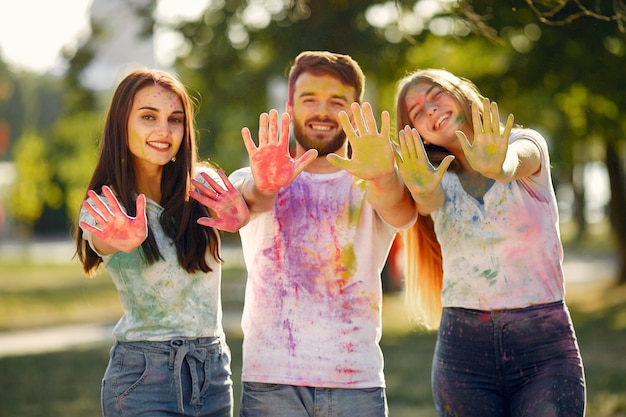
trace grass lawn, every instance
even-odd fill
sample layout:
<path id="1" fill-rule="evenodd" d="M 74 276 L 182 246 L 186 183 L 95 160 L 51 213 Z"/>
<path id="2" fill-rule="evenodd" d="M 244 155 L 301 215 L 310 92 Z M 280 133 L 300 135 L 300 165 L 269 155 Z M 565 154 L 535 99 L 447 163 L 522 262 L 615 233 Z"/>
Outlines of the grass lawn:
<path id="1" fill-rule="evenodd" d="M 111 323 L 119 317 L 121 311 L 116 293 L 105 272 L 91 280 L 82 275 L 78 264 L 32 265 L 4 260 L 0 265 L 0 332 L 91 322 Z M 110 346 L 105 344 L 66 351 L 32 355 L 0 357 L 0 416 L 25 417 L 77 417 L 100 416 L 100 381 L 106 365 Z M 588 417 L 626 417 L 626 288 L 616 288 L 603 281 L 595 284 L 578 284 L 569 286 L 567 298 L 577 332 L 585 366 L 588 389 Z M 430 388 L 430 371 L 435 335 L 412 330 L 403 306 L 402 294 L 385 295 L 383 316 L 384 324 L 382 345 L 385 357 L 390 417 L 420 416 L 435 417 Z M 237 311 L 241 308 L 244 273 L 240 268 L 224 269 L 224 308 Z M 241 365 L 241 333 L 236 329 L 227 331 L 228 341 L 233 353 L 233 375 L 236 405 L 238 401 Z"/>

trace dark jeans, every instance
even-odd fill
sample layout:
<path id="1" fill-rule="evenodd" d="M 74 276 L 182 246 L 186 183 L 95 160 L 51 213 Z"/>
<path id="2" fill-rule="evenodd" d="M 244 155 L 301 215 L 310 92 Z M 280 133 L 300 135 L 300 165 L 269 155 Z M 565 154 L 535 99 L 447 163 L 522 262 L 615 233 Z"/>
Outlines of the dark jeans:
<path id="1" fill-rule="evenodd" d="M 435 405 L 440 416 L 485 417 L 583 417 L 585 408 L 585 382 L 582 362 L 569 312 L 563 301 L 520 309 L 493 311 L 482 311 L 459 308 L 444 308 L 436 345 L 431 380 Z"/>

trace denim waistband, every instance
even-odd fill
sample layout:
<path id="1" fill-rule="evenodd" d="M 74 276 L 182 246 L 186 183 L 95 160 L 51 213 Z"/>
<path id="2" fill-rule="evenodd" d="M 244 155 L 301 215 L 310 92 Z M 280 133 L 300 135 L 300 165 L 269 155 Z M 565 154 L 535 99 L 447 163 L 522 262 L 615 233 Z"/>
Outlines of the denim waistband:
<path id="1" fill-rule="evenodd" d="M 192 383 L 192 396 L 190 400 L 190 406 L 201 405 L 200 386 L 196 369 L 195 362 L 204 364 L 208 353 L 217 350 L 221 354 L 222 346 L 222 339 L 218 336 L 192 339 L 180 338 L 164 341 L 116 342 L 128 349 L 138 350 L 169 355 L 169 368 L 174 371 L 175 383 L 177 394 L 178 407 L 180 412 L 184 413 L 182 385 L 181 373 L 183 361 L 187 362 L 189 367 Z"/>
<path id="2" fill-rule="evenodd" d="M 497 316 L 510 316 L 527 315 L 534 312 L 557 310 L 563 309 L 565 306 L 564 300 L 557 301 L 541 304 L 532 305 L 527 307 L 506 309 L 484 310 L 471 309 L 460 307 L 444 307 L 444 310 L 454 314 L 472 316 L 482 316 L 486 315 Z"/>
<path id="3" fill-rule="evenodd" d="M 135 350 L 148 351 L 155 353 L 160 353 L 169 354 L 173 350 L 179 349 L 181 346 L 188 345 L 192 346 L 195 348 L 204 348 L 210 350 L 221 347 L 220 336 L 212 336 L 214 337 L 190 338 L 177 338 L 165 341 L 142 341 L 126 342 L 118 341 L 118 343 L 126 348 Z"/>

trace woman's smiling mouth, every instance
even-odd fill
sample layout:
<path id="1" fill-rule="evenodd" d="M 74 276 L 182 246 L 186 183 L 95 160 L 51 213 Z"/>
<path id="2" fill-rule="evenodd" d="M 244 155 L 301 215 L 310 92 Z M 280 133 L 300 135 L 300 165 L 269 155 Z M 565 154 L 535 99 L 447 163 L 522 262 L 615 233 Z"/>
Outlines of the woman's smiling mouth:
<path id="1" fill-rule="evenodd" d="M 451 114 L 450 113 L 446 113 L 440 117 L 435 121 L 434 128 L 435 130 L 440 128 L 440 127 L 446 120 L 450 118 Z"/>

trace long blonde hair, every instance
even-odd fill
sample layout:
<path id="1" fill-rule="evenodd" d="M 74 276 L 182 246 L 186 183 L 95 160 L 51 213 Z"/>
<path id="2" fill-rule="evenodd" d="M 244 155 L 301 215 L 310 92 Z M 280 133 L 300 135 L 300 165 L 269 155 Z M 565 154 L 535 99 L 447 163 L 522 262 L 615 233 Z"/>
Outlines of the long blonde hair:
<path id="1" fill-rule="evenodd" d="M 441 293 L 442 289 L 443 272 L 441 248 L 436 236 L 432 217 L 419 215 L 418 219 L 412 227 L 401 232 L 405 253 L 405 293 L 407 305 L 417 323 L 428 329 L 438 329 L 442 311 Z M 470 80 L 459 77 L 445 70 L 439 69 L 422 69 L 405 76 L 398 84 L 396 99 L 396 126 L 398 131 L 408 125 L 412 127 L 405 101 L 406 96 L 411 87 L 423 82 L 438 85 L 458 100 L 462 107 L 466 121 L 471 121 L 471 103 L 481 104 L 483 98 L 478 89 Z M 435 145 L 429 144 L 424 147 L 433 166 L 438 166 L 442 159 L 451 153 L 446 149 Z M 454 161 L 450 166 L 449 170 L 454 171 L 460 168 Z"/>
<path id="2" fill-rule="evenodd" d="M 405 292 L 406 302 L 413 317 L 419 325 L 429 329 L 438 329 L 442 311 L 441 294 L 443 276 L 441 250 L 435 234 L 432 217 L 419 215 L 417 220 L 412 227 L 401 232 L 402 241 L 405 252 Z"/>

